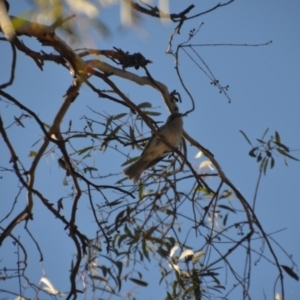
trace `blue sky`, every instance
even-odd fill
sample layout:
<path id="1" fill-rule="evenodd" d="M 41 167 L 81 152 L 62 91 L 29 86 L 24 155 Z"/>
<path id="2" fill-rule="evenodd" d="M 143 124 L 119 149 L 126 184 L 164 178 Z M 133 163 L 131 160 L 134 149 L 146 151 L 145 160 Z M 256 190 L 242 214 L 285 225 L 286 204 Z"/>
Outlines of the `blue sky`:
<path id="1" fill-rule="evenodd" d="M 193 44 L 233 43 L 240 44 L 260 44 L 273 40 L 271 45 L 259 47 L 197 47 L 199 53 L 221 84 L 230 86 L 228 93 L 231 103 L 210 84 L 210 80 L 181 52 L 180 69 L 196 103 L 196 110 L 184 120 L 185 130 L 213 153 L 229 178 L 251 203 L 258 175 L 258 164 L 248 154 L 250 147 L 238 130 L 243 130 L 253 142 L 269 127 L 269 134 L 274 134 L 275 130 L 279 132 L 283 143 L 295 150 L 292 155 L 299 158 L 300 140 L 298 132 L 300 127 L 300 110 L 298 84 L 300 77 L 300 5 L 298 1 L 253 1 L 237 1 L 230 5 L 187 23 L 179 36 L 174 37 L 174 45 L 185 41 L 190 30 L 198 27 L 200 21 L 205 23 L 192 41 Z M 297 221 L 300 205 L 297 189 L 300 178 L 300 163 L 289 160 L 287 168 L 282 158 L 278 156 L 273 170 L 267 172 L 267 176 L 263 176 L 258 196 L 256 212 L 265 230 L 269 233 L 285 229 L 273 236 L 294 259 L 300 265 L 300 242 Z M 113 35 L 106 39 L 88 39 L 85 43 L 94 44 L 95 48 L 110 49 L 114 46 L 130 52 L 139 52 L 152 61 L 149 70 L 154 78 L 166 84 L 170 90 L 175 89 L 181 93 L 183 103 L 179 106 L 182 113 L 192 107 L 175 73 L 173 58 L 165 53 L 168 39 L 174 28 L 173 24 L 163 24 L 158 20 L 144 17 L 139 30 L 120 29 L 118 6 L 114 6 L 102 11 L 100 18 L 112 29 Z M 62 97 L 72 79 L 66 70 L 47 62 L 42 73 L 29 58 L 19 53 L 15 84 L 6 91 L 37 112 L 42 121 L 50 125 L 62 101 Z M 34 217 L 35 225 L 31 229 L 40 240 L 46 257 L 42 266 L 38 262 L 38 254 L 33 245 L 30 261 L 35 266 L 30 266 L 29 273 L 38 282 L 44 269 L 52 283 L 59 289 L 63 289 L 64 276 L 68 276 L 69 258 L 75 251 L 67 238 L 62 225 L 54 220 L 37 201 L 35 206 Z M 89 107 L 107 114 L 116 114 L 116 106 L 98 97 L 85 86 L 64 120 L 62 127 L 65 131 L 71 118 L 77 127 L 84 127 L 82 117 L 90 113 Z M 40 163 L 36 184 L 54 201 L 58 200 L 62 191 L 68 192 L 71 188 L 62 186 L 63 172 L 50 152 Z M 12 141 L 26 165 L 30 165 L 29 151 L 39 149 L 32 145 L 43 136 L 32 119 L 26 122 L 26 131 L 19 127 L 8 130 Z M 168 113 L 159 94 L 146 87 L 138 87 L 123 80 L 116 79 L 120 87 L 135 103 L 150 102 L 163 114 L 157 120 L 164 121 Z M 253 299 L 262 299 L 264 291 L 268 299 L 272 299 L 274 271 L 268 264 L 261 263 L 254 267 Z M 126 158 L 113 152 L 97 154 L 92 158 L 100 172 L 112 168 L 112 172 L 119 172 Z M 3 198 L 1 206 L 7 214 L 16 192 L 10 188 L 16 185 L 16 178 L 11 174 L 0 181 Z M 2 42 L 0 61 L 1 68 L 0 77 L 1 82 L 7 79 L 11 56 L 9 46 Z M 299 283 L 285 275 L 287 299 L 296 299 L 300 293 Z M 0 102 L 1 115 L 7 125 L 13 121 L 13 116 L 21 113 L 12 106 Z M 82 225 L 88 231 L 93 230 L 96 224 L 89 222 L 88 202 L 82 202 Z M 14 261 L 13 248 L 6 244 L 0 252 L 1 258 Z M 137 299 L 158 299 L 161 294 L 159 287 L 156 293 L 146 295 L 141 287 L 137 293 Z M 181 10 L 194 1 L 173 1 L 171 8 L 172 13 Z M 15 15 L 27 9 L 24 3 L 18 7 L 12 2 L 10 14 Z M 211 1 L 201 1 L 194 11 L 202 11 L 212 6 Z M 145 275 L 151 286 L 156 286 L 157 274 L 150 272 Z M 27 240 L 22 225 L 13 232 Z M 5 165 L 9 159 L 7 151 L 0 159 L 0 165 Z M 285 256 L 278 251 L 281 264 L 290 264 Z M 11 289 L 10 281 L 0 282 L 0 288 Z M 25 194 L 18 202 L 17 206 L 20 210 L 24 205 Z M 192 162 L 197 151 L 190 148 L 189 158 Z M 39 45 L 21 37 L 35 49 L 40 49 Z M 120 113 L 127 112 L 125 108 L 118 108 Z M 5 147 L 1 138 L 0 146 Z M 102 89 L 103 84 L 96 81 Z M 59 191 L 52 188 L 59 186 Z M 60 244 L 65 250 L 61 251 Z"/>

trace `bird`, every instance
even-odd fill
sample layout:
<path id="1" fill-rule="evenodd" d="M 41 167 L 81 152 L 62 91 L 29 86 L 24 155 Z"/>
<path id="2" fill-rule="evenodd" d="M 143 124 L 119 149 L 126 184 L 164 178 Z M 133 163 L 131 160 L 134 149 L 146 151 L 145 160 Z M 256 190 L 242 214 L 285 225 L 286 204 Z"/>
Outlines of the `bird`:
<path id="1" fill-rule="evenodd" d="M 158 162 L 172 151 L 159 137 L 153 134 L 146 145 L 141 155 L 138 160 L 128 167 L 123 171 L 126 176 L 130 179 L 133 179 L 134 184 L 136 184 L 144 170 L 152 166 Z M 158 133 L 172 146 L 176 148 L 180 145 L 183 133 L 183 125 L 182 114 L 178 112 L 173 112 L 168 118 L 165 124 L 158 129 Z"/>
<path id="2" fill-rule="evenodd" d="M 65 170 L 66 170 L 66 176 L 70 176 L 71 172 L 70 173 L 70 169 L 65 160 L 64 157 L 62 157 L 58 159 L 58 162 L 59 166 Z"/>

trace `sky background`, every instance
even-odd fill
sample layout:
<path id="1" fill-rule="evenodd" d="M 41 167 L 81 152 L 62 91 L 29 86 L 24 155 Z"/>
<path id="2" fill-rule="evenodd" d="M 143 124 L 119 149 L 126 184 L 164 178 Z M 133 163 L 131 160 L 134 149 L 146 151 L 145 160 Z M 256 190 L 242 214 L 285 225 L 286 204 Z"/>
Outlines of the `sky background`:
<path id="1" fill-rule="evenodd" d="M 197 28 L 200 21 L 205 23 L 192 41 L 193 44 L 262 44 L 272 40 L 272 44 L 260 47 L 198 47 L 199 53 L 221 84 L 230 86 L 228 93 L 232 101 L 228 104 L 228 99 L 210 84 L 210 80 L 182 53 L 180 69 L 195 100 L 196 108 L 184 121 L 185 130 L 205 147 L 211 151 L 228 177 L 251 203 L 258 176 L 258 164 L 248 154 L 250 147 L 239 131 L 243 130 L 252 141 L 261 137 L 264 131 L 269 128 L 268 136 L 278 130 L 284 144 L 296 151 L 291 154 L 299 158 L 300 140 L 299 134 L 300 122 L 299 82 L 300 76 L 300 1 L 254 1 L 239 1 L 185 24 L 180 35 L 174 37 L 174 46 L 186 40 L 191 29 Z M 103 10 L 99 18 L 111 28 L 112 35 L 107 38 L 100 38 L 96 33 L 82 42 L 89 47 L 105 49 L 120 48 L 131 53 L 139 52 L 154 63 L 148 66 L 152 76 L 167 85 L 170 91 L 175 89 L 182 95 L 183 103 L 179 105 L 182 113 L 191 108 L 191 103 L 180 84 L 174 69 L 174 58 L 166 53 L 168 39 L 175 26 L 171 23 L 166 24 L 144 16 L 139 28 L 132 30 L 121 28 L 119 17 L 119 4 Z M 288 159 L 288 168 L 281 157 L 277 157 L 274 170 L 269 170 L 262 179 L 257 200 L 256 213 L 267 233 L 285 229 L 273 236 L 294 259 L 300 266 L 300 244 L 298 218 L 300 208 L 298 186 L 300 182 L 300 163 Z M 6 90 L 37 113 L 44 123 L 50 124 L 61 104 L 62 98 L 72 79 L 67 70 L 47 62 L 42 73 L 30 59 L 19 53 L 15 84 Z M 58 221 L 54 222 L 37 200 L 34 213 L 35 226 L 31 228 L 37 239 L 42 239 L 42 247 L 46 257 L 44 264 L 39 264 L 39 258 L 34 246 L 29 260 L 33 265 L 28 272 L 38 285 L 43 268 L 56 288 L 61 290 L 70 264 L 69 257 L 75 250 Z M 85 86 L 64 120 L 62 129 L 67 130 L 70 119 L 79 127 L 83 127 L 83 116 L 91 113 L 89 107 L 107 114 L 116 114 L 116 105 L 99 98 Z M 39 166 L 36 185 L 47 193 L 54 201 L 59 199 L 61 193 L 51 188 L 59 185 L 65 192 L 69 189 L 61 185 L 65 174 L 57 167 L 56 157 L 48 153 Z M 19 155 L 29 167 L 31 161 L 28 152 L 39 148 L 33 145 L 42 135 L 33 120 L 27 120 L 26 131 L 19 127 L 13 127 L 7 131 Z M 149 102 L 163 114 L 157 120 L 164 121 L 168 114 L 159 94 L 147 87 L 138 87 L 123 80 L 116 79 L 120 87 L 134 103 Z M 253 299 L 262 299 L 264 291 L 268 299 L 272 299 L 274 268 L 267 264 L 261 263 L 253 269 L 255 273 Z M 5 174 L 5 180 L 0 180 L 2 219 L 9 210 L 15 195 L 13 188 L 17 182 L 13 174 Z M 96 156 L 95 161 L 100 172 L 112 168 L 112 172 L 120 172 L 121 165 L 126 159 L 113 151 Z M 11 55 L 9 46 L 3 41 L 0 45 L 0 82 L 6 81 L 9 75 Z M 300 292 L 300 284 L 285 274 L 286 282 L 286 299 L 298 299 Z M 5 102 L 0 102 L 1 115 L 6 125 L 12 124 L 14 115 L 19 116 L 19 111 Z M 6 244 L 0 248 L 0 259 L 13 263 L 15 258 L 14 248 Z M 160 299 L 162 286 L 145 295 L 141 287 L 137 292 L 137 299 Z M 10 15 L 17 15 L 27 10 L 30 2 L 11 3 Z M 172 1 L 170 12 L 179 12 L 195 1 Z M 1 150 L 0 165 L 7 165 L 9 156 L 1 138 L 0 143 Z M 209 1 L 199 1 L 193 12 L 203 11 L 214 5 Z M 157 285 L 157 274 L 149 272 L 146 278 L 152 287 Z M 83 213 L 81 223 L 87 231 L 96 226 L 88 221 Z M 27 240 L 22 224 L 13 232 L 16 236 L 21 235 Z M 0 281 L 0 289 L 14 289 L 9 281 Z M 37 52 L 41 47 L 38 43 L 22 37 Z M 281 264 L 291 265 L 282 253 L 278 251 Z M 196 149 L 189 152 L 190 161 L 197 164 L 194 159 Z M 17 202 L 17 208 L 23 208 L 25 195 Z M 57 235 L 55 244 L 51 238 L 54 231 Z M 117 106 L 120 113 L 129 111 Z M 63 254 L 60 247 L 63 244 L 66 250 Z M 142 75 L 142 71 L 131 71 Z"/>

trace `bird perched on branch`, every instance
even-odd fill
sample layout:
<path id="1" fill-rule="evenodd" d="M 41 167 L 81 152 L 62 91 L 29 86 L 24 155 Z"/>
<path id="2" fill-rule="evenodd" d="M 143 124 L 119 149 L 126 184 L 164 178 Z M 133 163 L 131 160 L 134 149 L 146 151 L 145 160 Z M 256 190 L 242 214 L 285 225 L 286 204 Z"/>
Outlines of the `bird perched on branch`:
<path id="1" fill-rule="evenodd" d="M 158 136 L 152 134 L 152 136 L 145 147 L 139 159 L 130 166 L 124 170 L 124 174 L 128 176 L 129 179 L 133 179 L 133 182 L 136 183 L 140 177 L 143 171 L 152 166 L 158 162 L 172 151 Z M 158 133 L 173 147 L 178 147 L 181 141 L 183 132 L 183 125 L 182 114 L 175 112 L 169 116 L 165 124 L 158 129 Z"/>

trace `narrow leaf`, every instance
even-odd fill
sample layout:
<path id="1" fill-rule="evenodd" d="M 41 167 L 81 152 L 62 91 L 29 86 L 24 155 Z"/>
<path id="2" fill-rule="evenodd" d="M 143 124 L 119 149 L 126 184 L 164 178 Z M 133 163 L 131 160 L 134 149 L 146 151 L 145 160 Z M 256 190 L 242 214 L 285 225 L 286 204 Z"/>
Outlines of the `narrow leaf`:
<path id="1" fill-rule="evenodd" d="M 287 153 L 283 150 L 279 148 L 277 148 L 277 151 L 283 155 L 290 158 L 291 159 L 298 161 L 300 160 L 296 158 Z"/>
<path id="2" fill-rule="evenodd" d="M 72 120 L 69 121 L 69 126 L 68 131 L 71 131 L 72 125 Z"/>
<path id="3" fill-rule="evenodd" d="M 249 156 L 254 157 L 256 157 L 255 151 L 257 150 L 257 147 L 253 148 L 253 149 L 249 151 Z"/>
<path id="4" fill-rule="evenodd" d="M 274 167 L 275 163 L 275 160 L 272 156 L 271 158 L 271 163 L 270 168 L 272 169 Z"/>
<path id="5" fill-rule="evenodd" d="M 267 133 L 269 129 L 268 127 L 263 134 L 262 136 L 262 140 L 263 139 Z"/>
<path id="6" fill-rule="evenodd" d="M 224 205 L 220 204 L 222 205 L 218 205 L 218 207 L 228 210 L 234 213 L 236 213 L 236 211 L 232 208 L 228 206 Z"/>
<path id="7" fill-rule="evenodd" d="M 188 250 L 183 251 L 180 256 L 179 259 L 180 260 L 186 257 L 194 254 L 194 252 L 190 249 L 186 249 Z"/>
<path id="8" fill-rule="evenodd" d="M 103 281 L 103 282 L 107 283 L 107 280 L 103 277 L 96 275 L 91 275 L 90 277 L 95 280 Z"/>
<path id="9" fill-rule="evenodd" d="M 144 281 L 134 278 L 129 278 L 130 280 L 139 285 L 144 286 L 148 286 L 148 283 Z"/>
<path id="10" fill-rule="evenodd" d="M 84 153 L 89 150 L 93 149 L 94 148 L 90 146 L 85 148 L 84 148 L 78 151 L 78 155 L 80 155 Z"/>
<path id="11" fill-rule="evenodd" d="M 263 170 L 266 162 L 267 157 L 266 159 L 266 157 L 261 161 L 260 166 L 260 168 L 258 169 Z"/>
<path id="12" fill-rule="evenodd" d="M 195 253 L 194 254 L 192 259 L 192 263 L 194 264 L 197 263 L 200 259 L 205 253 L 204 251 L 200 251 Z"/>
<path id="13" fill-rule="evenodd" d="M 228 215 L 230 214 L 227 213 L 224 218 L 223 221 L 223 226 L 226 226 L 228 218 Z"/>
<path id="14" fill-rule="evenodd" d="M 289 276 L 293 278 L 298 281 L 299 281 L 299 277 L 290 267 L 283 265 L 281 265 L 281 266 Z"/>
<path id="15" fill-rule="evenodd" d="M 264 169 L 264 175 L 266 175 L 266 172 L 269 160 L 267 159 L 265 160 Z"/>
<path id="16" fill-rule="evenodd" d="M 282 148 L 286 151 L 289 152 L 290 151 L 288 147 L 281 143 L 276 141 L 275 143 L 274 141 L 275 144 L 281 148 Z"/>
<path id="17" fill-rule="evenodd" d="M 266 142 L 260 139 L 255 139 L 262 144 L 266 144 Z"/>
<path id="18" fill-rule="evenodd" d="M 195 156 L 194 158 L 196 159 L 201 157 L 203 153 L 201 152 L 203 151 L 199 151 Z"/>
<path id="19" fill-rule="evenodd" d="M 275 141 L 278 143 L 280 143 L 280 136 L 278 132 L 276 130 L 275 133 Z"/>
<path id="20" fill-rule="evenodd" d="M 152 116 L 160 116 L 161 114 L 162 113 L 149 111 L 144 111 L 145 114 Z"/>
<path id="21" fill-rule="evenodd" d="M 261 152 L 260 152 L 257 158 L 257 162 L 260 162 L 262 158 Z"/>
<path id="22" fill-rule="evenodd" d="M 246 134 L 241 130 L 239 130 L 240 132 L 244 137 L 248 143 L 252 146 L 252 145 Z"/>
<path id="23" fill-rule="evenodd" d="M 176 252 L 179 247 L 176 245 L 175 246 L 171 248 L 169 256 L 172 257 L 173 257 L 174 253 Z"/>
<path id="24" fill-rule="evenodd" d="M 113 120 L 116 120 L 121 118 L 127 115 L 127 113 L 123 113 L 113 116 Z"/>
<path id="25" fill-rule="evenodd" d="M 199 167 L 199 170 L 200 172 L 207 169 L 214 170 L 212 162 L 209 160 L 204 160 L 206 161 L 202 161 Z"/>
<path id="26" fill-rule="evenodd" d="M 138 105 L 136 105 L 140 108 L 151 108 L 152 106 L 152 104 L 148 102 L 144 102 L 142 103 Z"/>
<path id="27" fill-rule="evenodd" d="M 123 126 L 124 125 L 119 125 L 107 136 L 110 137 L 114 137 Z"/>

